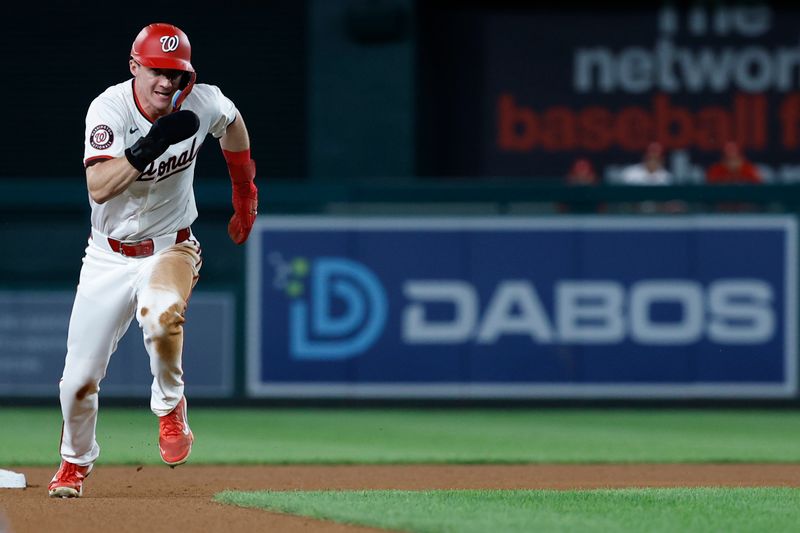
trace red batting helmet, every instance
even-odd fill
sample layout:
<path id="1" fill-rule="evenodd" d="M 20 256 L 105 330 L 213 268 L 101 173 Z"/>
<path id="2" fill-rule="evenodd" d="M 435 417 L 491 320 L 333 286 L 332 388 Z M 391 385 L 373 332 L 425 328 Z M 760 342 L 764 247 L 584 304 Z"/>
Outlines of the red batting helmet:
<path id="1" fill-rule="evenodd" d="M 184 32 L 174 25 L 163 23 L 155 23 L 147 26 L 140 31 L 133 43 L 130 55 L 135 61 L 144 66 L 157 69 L 167 69 L 183 71 L 186 73 L 180 87 L 181 91 L 174 104 L 176 109 L 190 92 L 195 81 L 196 74 L 191 64 L 191 46 L 188 38 Z"/>

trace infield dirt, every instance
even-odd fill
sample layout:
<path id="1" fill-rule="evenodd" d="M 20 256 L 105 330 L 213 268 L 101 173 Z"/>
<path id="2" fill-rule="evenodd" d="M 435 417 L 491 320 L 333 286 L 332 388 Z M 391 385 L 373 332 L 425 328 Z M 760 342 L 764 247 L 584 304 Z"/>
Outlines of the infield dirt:
<path id="1" fill-rule="evenodd" d="M 26 474 L 27 489 L 0 489 L 0 533 L 26 533 L 56 531 L 60 533 L 127 532 L 222 531 L 228 533 L 256 531 L 305 532 L 355 532 L 384 531 L 224 505 L 212 501 L 213 495 L 223 490 L 370 490 L 389 489 L 410 490 L 433 489 L 583 489 L 637 487 L 759 486 L 800 487 L 800 464 L 725 464 L 568 465 L 438 465 L 346 466 L 183 466 L 173 469 L 163 466 L 104 466 L 99 463 L 85 484 L 83 498 L 70 500 L 52 499 L 47 496 L 47 486 L 56 468 L 16 467 L 12 470 Z"/>

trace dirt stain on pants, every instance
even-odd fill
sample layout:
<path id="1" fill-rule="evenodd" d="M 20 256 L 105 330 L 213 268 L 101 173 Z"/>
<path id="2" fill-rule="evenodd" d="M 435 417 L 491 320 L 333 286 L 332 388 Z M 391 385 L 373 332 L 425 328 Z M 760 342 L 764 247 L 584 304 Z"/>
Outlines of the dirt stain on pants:
<path id="1" fill-rule="evenodd" d="M 181 243 L 170 248 L 162 253 L 152 272 L 149 282 L 148 287 L 153 289 L 166 291 L 180 295 L 181 301 L 174 303 L 161 313 L 158 320 L 163 329 L 163 335 L 156 336 L 153 340 L 157 352 L 163 360 L 173 360 L 180 356 L 183 338 L 183 325 L 185 321 L 185 312 L 191 292 L 197 281 L 201 261 L 198 248 L 191 244 Z M 149 311 L 146 307 L 141 309 L 141 315 L 146 316 Z"/>

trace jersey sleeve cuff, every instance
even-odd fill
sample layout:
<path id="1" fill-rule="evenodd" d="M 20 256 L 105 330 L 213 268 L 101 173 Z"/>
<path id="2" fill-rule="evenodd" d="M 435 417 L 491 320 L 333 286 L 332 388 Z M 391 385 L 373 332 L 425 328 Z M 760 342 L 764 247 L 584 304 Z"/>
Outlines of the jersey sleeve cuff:
<path id="1" fill-rule="evenodd" d="M 112 159 L 114 158 L 110 156 L 94 156 L 96 157 L 91 157 L 84 160 L 84 168 L 87 168 L 92 165 L 99 162 Z"/>

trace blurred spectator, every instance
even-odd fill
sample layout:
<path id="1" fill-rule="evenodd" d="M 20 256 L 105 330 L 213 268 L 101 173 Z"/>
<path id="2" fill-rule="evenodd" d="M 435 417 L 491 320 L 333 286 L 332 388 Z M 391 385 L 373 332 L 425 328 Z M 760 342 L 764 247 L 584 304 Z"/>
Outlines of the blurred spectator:
<path id="1" fill-rule="evenodd" d="M 622 184 L 631 185 L 670 185 L 672 182 L 672 174 L 664 168 L 664 151 L 662 145 L 656 142 L 652 142 L 648 146 L 644 154 L 642 162 L 637 164 L 631 165 L 624 168 L 620 176 Z"/>
<path id="2" fill-rule="evenodd" d="M 575 160 L 566 177 L 566 183 L 569 185 L 597 185 L 599 180 L 593 166 L 589 160 L 585 158 L 579 158 Z"/>
<path id="3" fill-rule="evenodd" d="M 732 184 L 761 184 L 763 180 L 758 168 L 746 159 L 738 145 L 734 142 L 727 142 L 723 148 L 720 161 L 709 166 L 706 173 L 706 183 L 719 185 Z M 714 210 L 721 212 L 756 212 L 762 210 L 759 205 L 746 202 L 722 202 L 714 205 Z"/>
<path id="4" fill-rule="evenodd" d="M 760 173 L 756 166 L 746 160 L 739 147 L 735 142 L 728 142 L 723 146 L 722 156 L 719 162 L 713 164 L 707 169 L 706 176 L 706 182 L 709 184 L 759 184 L 763 181 Z"/>
<path id="5" fill-rule="evenodd" d="M 620 183 L 626 185 L 665 186 L 673 184 L 672 174 L 664 167 L 665 155 L 662 145 L 657 142 L 651 142 L 644 152 L 642 162 L 625 167 L 620 174 Z M 625 211 L 630 211 L 642 213 L 674 213 L 685 212 L 688 208 L 684 201 L 675 201 L 659 202 L 647 201 L 629 205 L 619 206 Z"/>
<path id="6" fill-rule="evenodd" d="M 597 186 L 600 182 L 599 178 L 590 160 L 583 157 L 578 157 L 573 163 L 565 177 L 565 183 L 570 186 Z M 606 210 L 605 204 L 597 204 L 593 202 L 574 202 L 570 204 L 564 203 L 557 204 L 558 211 L 562 213 L 577 213 L 602 212 Z"/>

